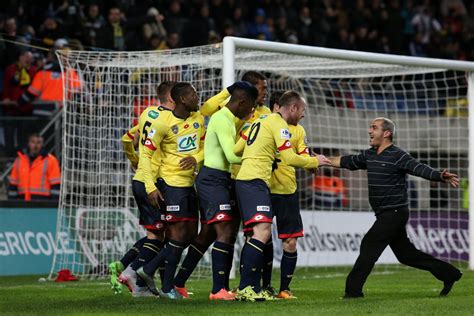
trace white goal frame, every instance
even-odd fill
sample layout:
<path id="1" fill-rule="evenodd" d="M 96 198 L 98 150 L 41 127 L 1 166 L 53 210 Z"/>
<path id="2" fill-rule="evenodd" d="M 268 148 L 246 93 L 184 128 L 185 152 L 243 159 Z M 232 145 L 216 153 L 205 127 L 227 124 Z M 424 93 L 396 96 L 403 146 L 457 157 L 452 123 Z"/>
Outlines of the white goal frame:
<path id="1" fill-rule="evenodd" d="M 468 157 L 469 161 L 468 180 L 470 184 L 474 184 L 474 62 L 415 57 L 372 53 L 298 45 L 232 37 L 225 37 L 223 41 L 223 56 L 222 83 L 224 88 L 232 84 L 235 80 L 235 52 L 236 48 L 250 49 L 260 51 L 293 54 L 315 57 L 338 59 L 354 61 L 398 65 L 423 67 L 450 70 L 466 71 L 468 75 L 468 110 L 470 114 L 468 118 L 469 134 Z M 469 188 L 469 228 L 469 261 L 468 268 L 474 271 L 474 185 L 470 185 Z"/>

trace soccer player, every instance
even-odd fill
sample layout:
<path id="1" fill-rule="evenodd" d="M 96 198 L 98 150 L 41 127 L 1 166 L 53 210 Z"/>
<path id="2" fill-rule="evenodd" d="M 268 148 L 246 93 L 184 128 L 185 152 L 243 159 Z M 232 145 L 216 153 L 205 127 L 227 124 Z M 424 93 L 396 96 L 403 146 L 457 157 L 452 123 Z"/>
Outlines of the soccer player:
<path id="1" fill-rule="evenodd" d="M 171 89 L 176 82 L 166 81 L 157 86 L 157 95 L 161 105 L 148 107 L 145 111 L 146 113 L 142 118 L 142 124 L 138 124 L 130 129 L 128 132 L 123 135 L 122 140 L 125 153 L 127 157 L 130 161 L 134 170 L 138 168 L 138 156 L 135 149 L 139 145 L 140 131 L 144 133 L 148 133 L 149 124 L 154 120 L 159 117 L 159 113 L 166 109 L 173 110 L 175 106 L 170 94 Z M 140 252 L 144 252 L 145 261 L 140 261 L 143 262 L 149 261 L 154 252 L 149 250 L 154 246 L 147 244 L 146 248 L 142 250 L 143 245 L 147 242 L 148 237 L 144 237 L 136 242 L 119 261 L 113 262 L 109 265 L 109 272 L 111 277 L 110 281 L 112 289 L 116 295 L 122 292 L 122 288 L 121 283 L 126 284 L 133 293 L 146 293 L 135 286 L 136 276 L 133 269 L 128 269 L 120 279 L 120 274 L 139 256 Z M 153 173 L 157 176 L 160 160 L 159 151 L 153 157 Z M 136 201 L 140 211 L 140 214 L 148 209 L 153 208 L 145 201 L 145 205 L 139 204 L 139 201 Z M 144 182 L 143 174 L 137 176 L 136 181 Z M 162 231 L 160 231 L 158 236 L 161 241 L 163 238 Z M 140 218 L 142 223 L 148 221 L 144 218 Z M 148 228 L 154 230 L 150 225 Z M 142 283 L 142 288 L 146 285 Z M 138 262 L 135 266 L 139 266 Z"/>
<path id="2" fill-rule="evenodd" d="M 297 124 L 304 116 L 306 105 L 305 101 L 297 92 L 288 91 L 280 99 L 280 107 L 277 112 L 257 119 L 249 129 L 245 136 L 246 142 L 239 140 L 234 149 L 235 154 L 243 151 L 242 160 L 242 165 L 236 179 L 236 188 L 237 198 L 244 226 L 251 228 L 253 235 L 244 245 L 241 256 L 241 279 L 236 296 L 237 300 L 256 301 L 265 300 L 267 296 L 261 291 L 260 281 L 263 262 L 263 254 L 265 246 L 271 237 L 271 227 L 273 214 L 271 205 L 269 189 L 273 163 L 276 157 L 277 149 L 280 153 L 282 162 L 290 166 L 312 169 L 329 163 L 326 157 L 320 155 L 316 157 L 298 156 L 292 149 L 288 124 Z"/>
<path id="3" fill-rule="evenodd" d="M 290 290 L 289 285 L 292 279 L 296 265 L 297 259 L 297 238 L 303 236 L 303 225 L 299 207 L 296 176 L 295 168 L 287 165 L 281 161 L 278 153 L 273 166 L 273 170 L 270 181 L 270 188 L 272 209 L 277 222 L 278 237 L 283 240 L 283 254 L 281 260 L 281 276 L 280 289 L 277 297 L 283 299 L 294 299 L 296 298 Z M 309 156 L 309 149 L 306 143 L 306 133 L 303 127 L 299 124 L 295 125 L 289 123 L 290 141 L 293 147 L 292 150 L 299 155 Z M 268 291 L 272 295 L 271 289 L 273 289 L 270 283 L 271 281 L 273 257 L 270 257 L 268 262 L 264 261 L 264 267 L 262 271 L 262 289 Z M 280 108 L 279 99 L 283 94 L 283 92 L 273 92 L 270 101 L 270 107 L 273 112 L 277 112 Z"/>
<path id="4" fill-rule="evenodd" d="M 231 190 L 230 163 L 240 163 L 241 158 L 235 155 L 233 150 L 236 140 L 235 118 L 243 119 L 249 115 L 253 110 L 258 91 L 253 85 L 247 82 L 238 82 L 233 85 L 231 99 L 225 106 L 211 117 L 208 125 L 204 147 L 204 165 L 197 178 L 196 183 L 201 208 L 205 211 L 206 221 L 216 233 L 216 239 L 212 248 L 212 258 L 213 286 L 209 298 L 211 300 L 235 300 L 235 295 L 228 289 L 228 279 L 232 264 L 234 251 L 234 245 L 240 223 L 239 212 L 232 201 L 233 197 Z"/>
<path id="5" fill-rule="evenodd" d="M 165 111 L 161 114 L 161 118 L 152 124 L 144 144 L 144 150 L 140 153 L 139 168 L 146 170 L 145 177 L 145 186 L 149 201 L 158 208 L 163 193 L 167 226 L 168 241 L 164 249 L 147 264 L 137 270 L 138 275 L 144 280 L 153 294 L 172 299 L 179 299 L 183 297 L 174 289 L 174 276 L 183 251 L 195 237 L 197 233 L 198 207 L 196 194 L 194 188 L 194 170 L 204 159 L 203 144 L 205 133 L 203 116 L 197 111 L 199 99 L 195 89 L 190 83 L 180 82 L 171 89 L 171 95 L 176 105 L 175 111 Z M 161 150 L 162 161 L 159 171 L 158 187 L 154 183 L 151 171 L 151 160 L 156 150 Z M 160 291 L 156 289 L 153 277 L 155 272 L 163 261 L 166 263 L 163 281 Z"/>
<path id="6" fill-rule="evenodd" d="M 376 214 L 376 221 L 365 235 L 360 246 L 360 253 L 352 269 L 347 278 L 344 298 L 363 298 L 363 286 L 375 263 L 386 247 L 390 246 L 395 255 L 400 262 L 409 266 L 429 271 L 438 279 L 444 282 L 444 286 L 439 296 L 446 296 L 450 291 L 454 283 L 460 279 L 463 274 L 457 268 L 417 249 L 407 237 L 406 226 L 409 216 L 407 188 L 407 173 L 430 180 L 449 183 L 453 187 L 457 187 L 459 183 L 457 175 L 445 171 L 439 172 L 426 165 L 419 162 L 406 152 L 393 144 L 393 138 L 395 134 L 395 124 L 387 118 L 379 117 L 372 121 L 368 130 L 371 148 L 363 151 L 359 154 L 330 158 L 332 166 L 355 170 L 362 169 L 367 170 L 369 197 L 369 202 Z"/>
<path id="7" fill-rule="evenodd" d="M 186 299 L 189 295 L 185 287 L 185 283 L 191 275 L 200 260 L 209 247 L 216 240 L 215 230 L 210 228 L 205 222 L 201 221 L 201 229 L 196 239 L 192 242 L 177 274 L 175 281 L 176 290 Z M 246 129 L 250 126 L 251 122 L 262 115 L 272 113 L 264 104 L 267 96 L 267 82 L 264 76 L 257 72 L 253 71 L 248 71 L 242 76 L 242 81 L 250 82 L 257 88 L 258 96 L 255 102 L 255 111 L 243 119 L 235 117 L 237 136 L 244 133 Z M 206 101 L 200 109 L 201 114 L 207 116 L 211 116 L 222 108 L 228 102 L 231 95 L 236 84 L 233 84 Z M 234 181 L 240 164 L 232 164 L 231 171 L 232 186 L 231 191 L 235 193 L 235 188 Z M 265 255 L 269 253 L 273 259 L 273 248 L 266 247 Z M 227 274 L 226 288 L 230 287 Z"/>

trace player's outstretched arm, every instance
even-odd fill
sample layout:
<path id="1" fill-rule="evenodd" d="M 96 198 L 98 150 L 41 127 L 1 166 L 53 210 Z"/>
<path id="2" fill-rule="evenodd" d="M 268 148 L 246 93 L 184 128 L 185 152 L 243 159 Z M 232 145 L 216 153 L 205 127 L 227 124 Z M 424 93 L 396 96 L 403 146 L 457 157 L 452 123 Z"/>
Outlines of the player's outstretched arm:
<path id="1" fill-rule="evenodd" d="M 205 116 L 211 116 L 220 109 L 227 103 L 225 102 L 230 96 L 231 95 L 227 89 L 224 89 L 224 90 L 205 101 L 201 108 L 200 109 L 200 113 Z"/>
<path id="2" fill-rule="evenodd" d="M 451 173 L 449 173 L 445 168 L 441 173 L 441 177 L 443 182 L 449 183 L 452 187 L 457 188 L 459 185 L 459 180 L 458 175 Z"/>
<path id="3" fill-rule="evenodd" d="M 131 163 L 133 168 L 136 169 L 138 166 L 139 157 L 136 152 L 134 143 L 135 141 L 135 135 L 138 130 L 138 125 L 137 125 L 133 127 L 123 135 L 121 140 L 122 140 L 123 147 L 125 154 Z"/>

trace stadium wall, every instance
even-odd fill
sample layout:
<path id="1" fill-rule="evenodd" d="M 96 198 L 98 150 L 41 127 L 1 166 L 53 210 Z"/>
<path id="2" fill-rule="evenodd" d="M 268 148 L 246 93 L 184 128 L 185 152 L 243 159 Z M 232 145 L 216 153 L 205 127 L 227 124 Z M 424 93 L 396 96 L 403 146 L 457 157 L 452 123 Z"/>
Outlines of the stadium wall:
<path id="1" fill-rule="evenodd" d="M 49 273 L 54 252 L 61 252 L 77 259 L 82 253 L 86 257 L 79 260 L 86 260 L 96 265 L 103 265 L 107 263 L 93 261 L 100 257 L 95 255 L 111 247 L 126 249 L 133 241 L 133 237 L 140 232 L 136 230 L 136 221 L 132 220 L 117 228 L 119 233 L 112 236 L 97 235 L 88 239 L 75 238 L 79 242 L 74 246 L 72 236 L 60 235 L 60 245 L 57 249 L 54 242 L 56 231 L 57 208 L 53 208 L 1 207 L 0 212 L 0 276 L 13 275 L 44 274 Z M 353 264 L 358 254 L 361 241 L 365 233 L 375 220 L 373 212 L 345 212 L 301 211 L 305 229 L 305 236 L 299 239 L 298 246 L 299 259 L 298 266 L 343 266 Z M 461 261 L 468 261 L 468 213 L 452 211 L 423 211 L 412 213 L 407 229 L 409 237 L 419 249 L 441 258 L 457 258 Z M 389 264 L 398 262 L 391 251 L 387 249 L 378 262 Z M 281 242 L 277 239 L 274 231 L 275 266 L 279 266 L 278 258 L 281 258 Z M 91 210 L 78 210 L 78 220 Z M 130 216 L 131 212 L 113 210 L 116 212 Z M 239 240 L 237 248 L 244 243 Z M 207 255 L 203 260 L 210 260 Z M 81 249 L 80 253 L 74 250 Z M 235 249 L 238 254 L 240 249 Z"/>

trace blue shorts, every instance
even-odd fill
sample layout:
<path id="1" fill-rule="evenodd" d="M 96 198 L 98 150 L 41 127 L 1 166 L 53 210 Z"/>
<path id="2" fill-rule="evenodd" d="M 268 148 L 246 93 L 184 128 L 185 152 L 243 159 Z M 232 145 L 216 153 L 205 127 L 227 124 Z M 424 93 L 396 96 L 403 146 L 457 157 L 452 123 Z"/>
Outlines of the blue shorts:
<path id="1" fill-rule="evenodd" d="M 283 194 L 271 194 L 271 199 L 273 212 L 276 219 L 277 224 L 278 236 L 281 239 L 293 238 L 300 237 L 304 236 L 303 225 L 299 205 L 299 201 L 297 192 L 287 195 Z"/>
<path id="2" fill-rule="evenodd" d="M 154 206 L 150 204 L 144 183 L 139 181 L 133 180 L 132 183 L 132 191 L 140 214 L 139 219 L 139 224 L 143 226 L 148 230 L 156 230 L 164 228 L 164 219 L 165 217 L 163 211 L 165 207 L 164 203 L 160 205 L 160 209 L 155 208 Z"/>
<path id="3" fill-rule="evenodd" d="M 196 180 L 196 186 L 199 200 L 200 208 L 204 214 L 207 224 L 211 224 L 215 222 L 228 221 L 239 219 L 239 213 L 235 206 L 235 194 L 232 192 L 234 189 L 232 181 L 230 177 L 230 173 L 204 166 L 201 169 Z"/>
<path id="4" fill-rule="evenodd" d="M 262 180 L 258 179 L 248 181 L 238 180 L 235 181 L 237 200 L 243 222 L 245 228 L 256 223 L 272 223 L 273 214 L 272 209 L 269 189 L 266 183 Z"/>
<path id="5" fill-rule="evenodd" d="M 166 222 L 191 221 L 197 221 L 199 216 L 196 193 L 194 187 L 177 187 L 169 186 L 161 177 L 157 182 L 157 186 L 164 198 L 165 210 L 165 218 Z"/>

